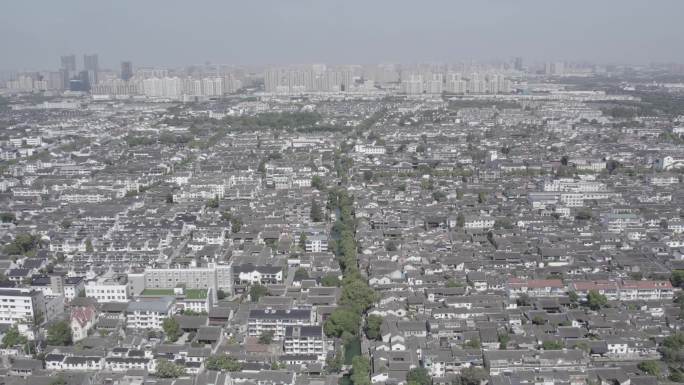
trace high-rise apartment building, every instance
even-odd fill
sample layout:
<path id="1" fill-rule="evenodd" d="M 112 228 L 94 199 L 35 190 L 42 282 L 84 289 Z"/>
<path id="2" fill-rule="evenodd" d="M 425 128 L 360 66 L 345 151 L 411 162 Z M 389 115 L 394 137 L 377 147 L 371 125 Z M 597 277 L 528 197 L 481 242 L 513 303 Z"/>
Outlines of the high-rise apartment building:
<path id="1" fill-rule="evenodd" d="M 88 80 L 90 85 L 94 85 L 97 84 L 98 78 L 98 72 L 99 68 L 98 59 L 98 54 L 93 54 L 91 55 L 84 55 L 84 71 L 87 71 L 88 75 Z"/>
<path id="2" fill-rule="evenodd" d="M 61 66 L 60 68 L 67 71 L 74 72 L 76 71 L 76 55 L 73 54 L 69 55 L 61 56 Z"/>
<path id="3" fill-rule="evenodd" d="M 130 80 L 133 76 L 133 69 L 132 62 L 130 61 L 124 61 L 122 62 L 121 63 L 121 71 L 120 75 L 122 80 L 126 81 Z"/>

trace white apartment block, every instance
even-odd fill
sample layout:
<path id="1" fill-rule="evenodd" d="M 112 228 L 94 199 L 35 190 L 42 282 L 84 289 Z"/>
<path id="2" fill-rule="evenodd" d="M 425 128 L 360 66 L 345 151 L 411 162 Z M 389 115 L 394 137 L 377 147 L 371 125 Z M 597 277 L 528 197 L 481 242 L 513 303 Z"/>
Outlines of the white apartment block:
<path id="1" fill-rule="evenodd" d="M 29 289 L 9 288 L 7 289 L 0 289 L 0 324 L 32 323 L 45 321 L 47 311 L 45 301 L 42 292 Z"/>
<path id="2" fill-rule="evenodd" d="M 164 297 L 157 299 L 147 299 L 131 302 L 128 305 L 126 312 L 126 324 L 128 329 L 147 329 L 162 330 L 162 325 L 164 320 L 172 315 L 175 301 L 173 297 Z"/>
<path id="3" fill-rule="evenodd" d="M 255 309 L 250 311 L 248 319 L 248 336 L 257 337 L 261 335 L 265 332 L 273 332 L 275 340 L 283 340 L 285 333 L 287 327 L 304 326 L 309 326 L 313 324 L 315 315 L 310 309 L 291 309 L 287 310 L 265 309 Z"/>
<path id="4" fill-rule="evenodd" d="M 381 146 L 369 145 L 356 145 L 355 144 L 354 149 L 355 152 L 367 155 L 382 155 L 386 153 L 386 148 Z"/>
<path id="5" fill-rule="evenodd" d="M 125 282 L 121 282 L 111 279 L 103 278 L 96 281 L 88 282 L 85 286 L 85 293 L 86 297 L 93 298 L 101 303 L 106 302 L 128 302 L 129 293 L 128 286 Z"/>

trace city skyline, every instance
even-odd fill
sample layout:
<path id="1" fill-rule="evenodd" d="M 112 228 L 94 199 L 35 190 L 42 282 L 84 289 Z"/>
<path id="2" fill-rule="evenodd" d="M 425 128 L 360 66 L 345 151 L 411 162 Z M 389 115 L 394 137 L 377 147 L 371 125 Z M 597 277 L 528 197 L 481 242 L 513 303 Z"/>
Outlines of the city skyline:
<path id="1" fill-rule="evenodd" d="M 527 1 L 508 4 L 501 2 L 456 2 L 434 1 L 419 5 L 406 1 L 389 2 L 383 0 L 367 4 L 356 1 L 341 3 L 325 1 L 317 2 L 299 1 L 286 3 L 263 1 L 246 4 L 225 4 L 209 0 L 190 10 L 179 2 L 148 2 L 141 4 L 123 1 L 102 5 L 94 9 L 81 1 L 69 1 L 58 6 L 43 4 L 43 12 L 35 13 L 32 5 L 13 3 L 0 14 L 0 48 L 7 53 L 0 61 L 1 69 L 34 70 L 56 67 L 55 58 L 67 54 L 101 53 L 101 68 L 118 68 L 120 61 L 131 61 L 142 66 L 177 66 L 206 62 L 241 65 L 277 65 L 314 62 L 331 63 L 397 63 L 507 60 L 519 56 L 529 61 L 588 61 L 604 64 L 644 64 L 652 62 L 683 62 L 684 53 L 672 48 L 684 45 L 684 28 L 677 19 L 684 9 L 684 3 L 668 0 L 660 2 L 657 8 L 640 1 L 621 1 L 618 8 L 612 0 L 595 4 L 583 0 L 561 9 L 545 2 Z"/>

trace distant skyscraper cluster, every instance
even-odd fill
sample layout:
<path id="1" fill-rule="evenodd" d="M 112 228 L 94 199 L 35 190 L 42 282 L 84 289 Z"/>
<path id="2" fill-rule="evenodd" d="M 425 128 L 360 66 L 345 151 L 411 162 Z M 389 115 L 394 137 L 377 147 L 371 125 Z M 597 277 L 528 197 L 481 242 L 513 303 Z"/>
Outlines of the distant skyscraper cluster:
<path id="1" fill-rule="evenodd" d="M 332 92 L 349 91 L 352 87 L 354 83 L 353 74 L 351 70 L 333 70 L 329 69 L 324 65 L 314 65 L 309 68 L 269 68 L 264 75 L 264 85 L 265 91 L 269 93 L 288 94 L 294 94 L 306 92 Z"/>
<path id="2" fill-rule="evenodd" d="M 512 90 L 512 82 L 502 74 L 494 73 L 481 74 L 476 72 L 472 73 L 465 77 L 460 73 L 447 72 L 446 75 L 441 73 L 406 73 L 402 78 L 401 84 L 403 93 L 410 94 L 440 94 L 444 92 L 456 94 L 489 94 L 510 93 Z"/>
<path id="3" fill-rule="evenodd" d="M 432 64 L 428 63 L 411 65 L 389 64 L 365 65 L 339 65 L 329 66 L 324 64 L 272 67 L 256 70 L 213 65 L 195 66 L 177 69 L 135 67 L 132 61 L 124 60 L 113 70 L 101 68 L 99 54 L 84 54 L 81 62 L 76 54 L 60 56 L 60 66 L 58 71 L 16 72 L 5 72 L 0 75 L 0 87 L 4 86 L 11 92 L 28 92 L 61 91 L 86 92 L 98 98 L 126 98 L 136 96 L 176 100 L 195 100 L 219 97 L 239 90 L 245 85 L 249 87 L 260 87 L 263 81 L 263 92 L 273 95 L 296 95 L 306 93 L 357 93 L 373 95 L 378 93 L 395 92 L 411 95 L 430 94 L 503 94 L 513 92 L 522 76 L 567 76 L 592 72 L 594 67 L 581 63 L 568 63 L 556 61 L 526 65 L 521 57 L 514 57 L 509 60 L 483 64 L 471 61 L 447 64 Z"/>

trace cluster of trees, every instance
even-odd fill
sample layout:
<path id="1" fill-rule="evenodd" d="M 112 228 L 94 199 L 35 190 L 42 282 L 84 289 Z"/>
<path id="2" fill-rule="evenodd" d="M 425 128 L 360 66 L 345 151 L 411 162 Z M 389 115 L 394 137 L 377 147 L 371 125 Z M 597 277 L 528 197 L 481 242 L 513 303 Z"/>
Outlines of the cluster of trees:
<path id="1" fill-rule="evenodd" d="M 71 345 L 73 341 L 72 332 L 70 325 L 67 321 L 61 321 L 55 323 L 48 327 L 47 334 L 47 341 L 48 345 L 59 346 L 64 346 Z"/>
<path id="2" fill-rule="evenodd" d="M 13 241 L 8 244 L 4 247 L 4 252 L 9 255 L 20 255 L 22 254 L 29 255 L 33 254 L 38 246 L 39 242 L 39 237 L 35 235 L 29 234 L 23 233 L 25 234 L 18 234 Z"/>
<path id="3" fill-rule="evenodd" d="M 367 338 L 371 340 L 381 340 L 382 338 L 381 331 L 380 331 L 383 320 L 382 316 L 374 315 L 368 315 L 366 318 L 366 322 L 365 331 Z"/>
<path id="4" fill-rule="evenodd" d="M 165 359 L 161 359 L 157 361 L 156 368 L 156 376 L 160 378 L 177 378 L 186 374 L 185 367 L 176 364 Z"/>
<path id="5" fill-rule="evenodd" d="M 352 369 L 350 379 L 354 385 L 371 385 L 370 376 L 370 363 L 367 357 L 361 356 L 355 356 L 352 361 Z"/>
<path id="6" fill-rule="evenodd" d="M 219 199 L 216 195 L 214 198 L 208 200 L 205 205 L 208 208 L 214 208 L 214 209 L 219 207 Z"/>
<path id="7" fill-rule="evenodd" d="M 229 116 L 224 119 L 233 129 L 255 131 L 253 130 L 274 129 L 291 129 L 306 128 L 311 129 L 318 122 L 322 119 L 321 115 L 315 112 L 284 112 L 280 113 L 264 113 L 253 116 Z"/>
<path id="8" fill-rule="evenodd" d="M 257 285 L 252 285 L 250 288 L 249 295 L 252 302 L 258 302 L 258 301 L 261 297 L 265 296 L 269 294 L 268 288 L 262 285 L 256 284 Z"/>
<path id="9" fill-rule="evenodd" d="M 311 206 L 310 214 L 310 218 L 312 222 L 322 222 L 325 218 L 324 219 L 324 214 L 322 209 L 318 202 L 314 199 L 312 199 Z"/>
<path id="10" fill-rule="evenodd" d="M 590 290 L 587 294 L 586 300 L 581 304 L 589 308 L 592 310 L 596 311 L 608 306 L 608 300 L 606 296 L 601 294 L 595 290 Z M 577 293 L 572 291 L 567 294 L 570 302 L 576 306 L 580 303 L 580 299 Z"/>
<path id="11" fill-rule="evenodd" d="M 4 349 L 13 347 L 17 346 L 21 346 L 25 345 L 28 341 L 25 336 L 21 335 L 16 325 L 15 325 L 8 329 L 5 333 L 4 337 L 3 337 L 1 345 Z"/>
<path id="12" fill-rule="evenodd" d="M 553 340 L 547 340 L 542 342 L 542 348 L 545 350 L 560 350 L 564 347 L 562 342 Z"/>
<path id="13" fill-rule="evenodd" d="M 269 345 L 273 342 L 274 336 L 274 332 L 269 330 L 270 331 L 265 331 L 260 335 L 258 339 L 258 343 L 264 345 Z"/>
<path id="14" fill-rule="evenodd" d="M 4 213 L 0 213 L 0 222 L 5 223 L 15 223 L 16 221 L 16 217 L 14 213 L 6 212 L 2 212 Z"/>
<path id="15" fill-rule="evenodd" d="M 339 150 L 336 150 L 334 156 L 334 167 L 338 178 L 340 178 L 342 182 L 346 182 L 348 178 L 349 171 L 353 165 L 353 161 L 350 157 L 343 156 Z"/>
<path id="16" fill-rule="evenodd" d="M 164 320 L 162 324 L 162 328 L 166 336 L 167 341 L 174 342 L 178 340 L 183 333 L 177 320 L 173 317 L 169 317 Z"/>
<path id="17" fill-rule="evenodd" d="M 659 351 L 665 364 L 668 364 L 669 374 L 669 380 L 676 382 L 684 382 L 684 333 L 679 332 L 667 337 L 662 342 Z"/>
<path id="18" fill-rule="evenodd" d="M 649 375 L 655 376 L 659 376 L 660 374 L 660 367 L 657 361 L 643 361 L 637 365 L 638 369 L 644 372 Z"/>
<path id="19" fill-rule="evenodd" d="M 231 225 L 231 229 L 232 233 L 237 233 L 241 230 L 242 226 L 242 219 L 238 217 L 233 215 L 230 211 L 225 211 L 221 213 L 222 219 L 225 220 L 229 221 Z"/>
<path id="20" fill-rule="evenodd" d="M 224 354 L 221 355 L 213 356 L 208 357 L 205 362 L 205 368 L 208 370 L 236 372 L 240 371 L 242 368 L 242 364 L 234 358 Z"/>
<path id="21" fill-rule="evenodd" d="M 356 221 L 353 215 L 353 200 L 344 189 L 333 189 L 328 192 L 328 209 L 337 213 L 337 220 L 333 227 L 333 244 L 331 248 L 335 254 L 343 271 L 342 288 L 339 302 L 340 306 L 334 310 L 323 325 L 325 334 L 330 337 L 339 337 L 346 341 L 350 341 L 358 336 L 362 324 L 363 316 L 377 299 L 377 295 L 360 274 L 357 261 L 357 246 L 355 238 Z M 352 359 L 352 368 L 350 379 L 354 385 L 370 385 L 370 364 L 367 358 L 357 354 Z M 369 316 L 365 326 L 365 331 L 369 338 L 377 339 L 380 335 L 380 326 L 383 320 L 379 317 Z M 328 371 L 339 371 L 343 358 L 335 357 L 328 362 L 329 366 Z M 328 284 L 339 284 L 339 279 L 333 276 L 324 278 Z"/>
<path id="22" fill-rule="evenodd" d="M 342 350 L 338 349 L 333 356 L 328 356 L 326 360 L 326 370 L 330 373 L 338 373 L 342 370 L 344 363 L 344 356 Z"/>
<path id="23" fill-rule="evenodd" d="M 407 374 L 406 379 L 408 385 L 432 385 L 432 378 L 426 368 L 420 367 L 410 370 Z"/>
<path id="24" fill-rule="evenodd" d="M 338 287 L 341 285 L 341 281 L 338 276 L 331 274 L 329 274 L 321 278 L 321 284 L 322 286 L 331 287 Z"/>
<path id="25" fill-rule="evenodd" d="M 317 190 L 321 191 L 325 191 L 325 186 L 322 178 L 318 175 L 314 175 L 311 180 L 311 186 Z"/>
<path id="26" fill-rule="evenodd" d="M 487 371 L 485 369 L 478 367 L 468 367 L 462 369 L 460 375 L 457 376 L 452 383 L 452 385 L 479 385 L 489 378 Z"/>
<path id="27" fill-rule="evenodd" d="M 585 303 L 590 309 L 595 311 L 607 306 L 608 302 L 607 297 L 601 294 L 595 290 L 590 290 L 587 294 L 587 299 Z"/>
<path id="28" fill-rule="evenodd" d="M 673 270 L 670 278 L 671 282 L 674 287 L 683 288 L 684 288 L 684 270 Z"/>

